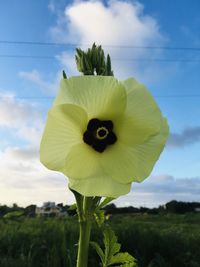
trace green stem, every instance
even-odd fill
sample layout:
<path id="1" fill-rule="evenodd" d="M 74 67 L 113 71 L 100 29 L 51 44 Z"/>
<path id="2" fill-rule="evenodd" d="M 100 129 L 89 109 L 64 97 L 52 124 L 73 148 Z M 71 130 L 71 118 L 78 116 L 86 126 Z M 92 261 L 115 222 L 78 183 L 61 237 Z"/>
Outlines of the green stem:
<path id="1" fill-rule="evenodd" d="M 76 267 L 87 267 L 88 265 L 88 252 L 89 248 L 90 236 L 91 231 L 93 214 L 95 209 L 99 204 L 101 199 L 101 197 L 85 197 L 83 196 L 79 193 L 71 189 L 70 189 L 73 193 L 75 197 L 77 205 L 77 211 L 79 222 L 79 231 L 80 229 L 79 236 L 78 251 L 77 262 Z"/>
<path id="2" fill-rule="evenodd" d="M 87 267 L 88 265 L 88 251 L 90 239 L 91 225 L 91 220 L 87 220 L 80 222 L 80 228 L 79 245 L 78 250 L 77 265 L 75 266 L 80 267 Z"/>
<path id="3" fill-rule="evenodd" d="M 92 210 L 93 198 L 89 197 L 84 197 L 83 202 L 80 204 L 83 204 L 83 210 L 82 208 L 83 213 L 81 215 L 79 212 L 79 227 L 80 231 L 78 248 L 78 252 L 77 263 L 76 267 L 87 267 L 88 265 L 88 251 L 89 247 L 90 237 L 92 222 Z M 78 207 L 78 202 L 77 205 Z"/>

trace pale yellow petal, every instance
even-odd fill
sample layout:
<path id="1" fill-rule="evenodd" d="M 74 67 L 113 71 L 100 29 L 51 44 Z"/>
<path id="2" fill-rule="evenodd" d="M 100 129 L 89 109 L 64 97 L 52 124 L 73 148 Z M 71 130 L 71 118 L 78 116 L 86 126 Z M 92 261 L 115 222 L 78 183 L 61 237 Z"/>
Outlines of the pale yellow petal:
<path id="1" fill-rule="evenodd" d="M 104 119 L 108 120 L 113 118 L 124 112 L 126 104 L 126 92 L 124 87 L 118 80 L 111 76 L 80 76 L 67 79 L 63 79 L 61 82 L 60 90 L 59 94 L 56 99 L 54 104 L 57 105 L 63 103 L 70 103 L 78 105 L 84 108 L 88 115 L 89 119 L 93 118 Z"/>
<path id="2" fill-rule="evenodd" d="M 134 176 L 134 179 L 139 182 L 143 181 L 145 178 L 149 176 L 153 168 L 164 148 L 169 135 L 169 127 L 166 119 L 162 117 L 161 122 L 161 132 L 158 134 L 149 138 L 145 143 L 137 146 L 133 149 L 133 153 L 136 155 L 138 170 L 137 175 Z"/>
<path id="3" fill-rule="evenodd" d="M 124 184 L 116 181 L 107 176 L 102 173 L 102 175 L 86 179 L 76 180 L 78 179 L 69 179 L 69 187 L 74 190 L 85 196 L 92 196 L 111 197 L 116 198 L 122 195 L 128 194 L 131 188 L 131 183 Z"/>
<path id="4" fill-rule="evenodd" d="M 109 147 L 104 153 L 104 157 L 100 157 L 101 165 L 106 174 L 114 179 L 119 182 L 123 183 L 127 183 L 133 181 L 140 181 L 147 177 L 150 173 L 154 165 L 158 159 L 165 145 L 169 132 L 168 126 L 166 120 L 162 118 L 161 123 L 161 132 L 155 135 L 149 137 L 143 144 L 130 146 L 126 146 L 118 141 L 112 146 Z"/>
<path id="5" fill-rule="evenodd" d="M 65 164 L 65 160 L 72 146 L 83 142 L 82 139 L 83 134 L 87 126 L 87 115 L 85 111 L 81 108 L 77 106 L 69 104 L 62 104 L 54 107 L 49 111 L 47 121 L 43 135 L 40 147 L 40 159 L 43 164 L 48 168 L 54 170 L 61 171 Z"/>
<path id="6" fill-rule="evenodd" d="M 95 177 L 100 173 L 101 175 L 102 171 L 99 162 L 99 157 L 101 157 L 100 153 L 95 151 L 92 147 L 84 143 L 80 144 L 72 147 L 66 158 L 65 163 L 65 167 L 63 171 L 65 175 L 74 179 L 84 179 L 88 177 Z"/>
<path id="7" fill-rule="evenodd" d="M 103 153 L 104 155 L 100 159 L 100 163 L 102 168 L 108 176 L 117 181 L 121 183 L 130 183 L 132 180 L 133 174 L 135 171 L 137 167 L 134 153 L 132 153 L 132 151 L 129 146 L 122 145 L 118 140 L 115 144 L 107 148 Z"/>
<path id="8" fill-rule="evenodd" d="M 118 132 L 123 143 L 128 144 L 143 143 L 150 135 L 154 135 L 160 131 L 160 120 L 162 116 L 160 110 L 155 101 L 151 95 L 144 86 L 138 83 L 132 78 L 123 82 L 127 91 L 127 104 L 125 113 L 124 117 L 121 116 L 115 123 L 117 131 Z M 131 140 L 131 132 L 133 137 Z"/>

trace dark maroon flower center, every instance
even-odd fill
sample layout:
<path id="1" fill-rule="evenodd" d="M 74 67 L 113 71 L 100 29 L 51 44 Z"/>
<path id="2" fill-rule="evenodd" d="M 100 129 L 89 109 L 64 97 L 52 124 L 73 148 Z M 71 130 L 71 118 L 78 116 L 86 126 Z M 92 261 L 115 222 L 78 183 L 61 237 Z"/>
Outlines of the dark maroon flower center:
<path id="1" fill-rule="evenodd" d="M 117 140 L 117 138 L 113 131 L 113 122 L 110 120 L 101 121 L 101 120 L 95 118 L 90 120 L 87 126 L 87 130 L 84 132 L 83 139 L 85 143 L 93 147 L 93 149 L 100 153 L 104 151 L 108 145 L 110 145 L 114 144 Z"/>

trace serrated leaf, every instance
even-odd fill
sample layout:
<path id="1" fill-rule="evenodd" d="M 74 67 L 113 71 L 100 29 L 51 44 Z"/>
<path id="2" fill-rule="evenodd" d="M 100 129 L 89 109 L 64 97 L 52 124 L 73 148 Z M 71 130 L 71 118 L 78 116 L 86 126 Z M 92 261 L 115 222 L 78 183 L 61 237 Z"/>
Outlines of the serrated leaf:
<path id="1" fill-rule="evenodd" d="M 117 242 L 117 238 L 112 229 L 108 227 L 106 227 L 103 233 L 104 234 L 104 238 L 105 250 L 105 263 L 108 264 L 113 255 L 114 255 L 120 251 L 121 245 Z"/>
<path id="2" fill-rule="evenodd" d="M 103 210 L 97 209 L 96 208 L 94 215 L 96 221 L 99 227 L 102 227 L 100 226 L 104 223 L 105 219 L 105 215 Z"/>
<path id="3" fill-rule="evenodd" d="M 121 247 L 121 245 L 117 242 L 117 238 L 115 234 L 111 228 L 109 227 L 105 227 L 103 231 L 104 238 L 103 239 L 104 244 L 105 248 L 105 252 L 103 252 L 103 251 L 97 243 L 93 242 L 92 243 L 93 246 L 101 259 L 103 267 L 110 267 L 108 266 L 117 267 L 137 267 L 137 264 L 135 258 L 130 255 L 129 253 L 123 252 L 119 252 Z"/>
<path id="4" fill-rule="evenodd" d="M 105 256 L 103 251 L 99 245 L 95 242 L 90 242 L 91 245 L 95 250 L 101 259 L 102 263 L 104 262 Z"/>
<path id="5" fill-rule="evenodd" d="M 118 264 L 124 264 L 119 266 L 121 266 L 125 267 L 125 266 L 129 267 L 133 267 L 136 266 L 134 267 L 138 266 L 136 265 L 136 261 L 134 257 L 133 257 L 128 253 L 126 252 L 124 253 L 120 252 L 122 253 L 118 253 L 111 258 L 108 264 L 109 267 L 109 265 Z"/>

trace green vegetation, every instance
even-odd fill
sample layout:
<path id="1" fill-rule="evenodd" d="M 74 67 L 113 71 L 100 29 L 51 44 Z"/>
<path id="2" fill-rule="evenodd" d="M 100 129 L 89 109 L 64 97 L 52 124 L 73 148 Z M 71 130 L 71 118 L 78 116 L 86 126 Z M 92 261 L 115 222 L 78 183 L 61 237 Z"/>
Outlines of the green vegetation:
<path id="1" fill-rule="evenodd" d="M 122 245 L 122 252 L 126 251 L 135 257 L 138 261 L 138 267 L 200 267 L 200 214 L 187 213 L 178 215 L 176 214 L 152 215 L 148 214 L 134 214 L 112 215 L 108 221 L 116 233 L 119 241 Z M 31 218 L 11 216 L 11 218 L 4 218 L 0 219 L 0 267 L 74 267 L 75 265 L 77 247 L 76 244 L 78 240 L 78 225 L 75 217 L 57 218 Z M 99 267 L 99 257 L 91 246 L 90 251 L 89 267 Z M 103 247 L 101 234 L 97 226 L 93 228 L 91 240 L 99 243 Z"/>

